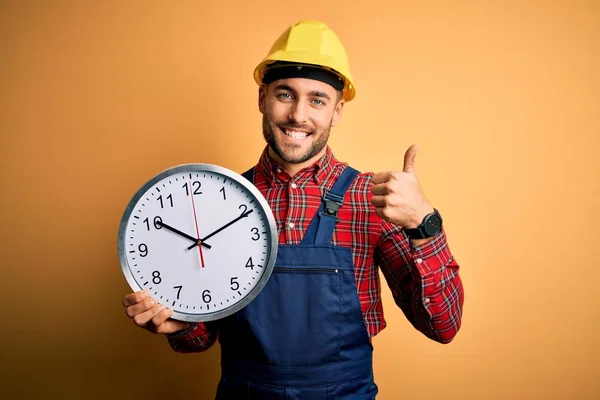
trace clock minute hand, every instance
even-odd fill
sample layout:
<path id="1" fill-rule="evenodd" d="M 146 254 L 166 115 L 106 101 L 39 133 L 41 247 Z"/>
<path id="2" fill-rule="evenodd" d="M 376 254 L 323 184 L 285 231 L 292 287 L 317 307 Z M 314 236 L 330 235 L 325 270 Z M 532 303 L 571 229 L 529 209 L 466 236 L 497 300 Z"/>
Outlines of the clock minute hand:
<path id="1" fill-rule="evenodd" d="M 204 244 L 204 241 L 210 238 L 228 227 L 241 219 L 246 217 L 251 213 L 254 211 L 251 209 L 243 213 L 238 217 L 224 225 L 218 229 L 214 231 L 200 240 L 201 243 Z M 189 250 L 196 246 L 199 243 L 195 243 L 187 248 Z"/>
<path id="2" fill-rule="evenodd" d="M 197 245 L 199 241 L 198 239 L 191 236 L 175 228 L 168 225 L 161 221 L 157 221 L 157 223 L 168 230 L 169 230 L 175 233 L 192 241 L 196 244 L 193 245 Z M 210 249 L 212 247 L 202 241 L 202 246 L 203 246 Z"/>

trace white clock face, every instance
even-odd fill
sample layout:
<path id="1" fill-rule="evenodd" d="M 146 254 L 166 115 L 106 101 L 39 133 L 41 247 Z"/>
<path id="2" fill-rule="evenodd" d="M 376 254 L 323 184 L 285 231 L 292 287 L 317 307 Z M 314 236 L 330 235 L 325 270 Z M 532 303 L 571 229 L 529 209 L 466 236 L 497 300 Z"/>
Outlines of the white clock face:
<path id="1" fill-rule="evenodd" d="M 126 278 L 133 290 L 148 290 L 154 299 L 174 310 L 173 318 L 188 321 L 208 321 L 222 318 L 240 309 L 256 297 L 271 275 L 277 252 L 277 230 L 272 212 L 263 196 L 253 185 L 240 175 L 224 168 L 208 164 L 186 164 L 164 171 L 152 179 L 137 192 L 124 213 L 119 230 L 118 244 L 120 261 Z"/>

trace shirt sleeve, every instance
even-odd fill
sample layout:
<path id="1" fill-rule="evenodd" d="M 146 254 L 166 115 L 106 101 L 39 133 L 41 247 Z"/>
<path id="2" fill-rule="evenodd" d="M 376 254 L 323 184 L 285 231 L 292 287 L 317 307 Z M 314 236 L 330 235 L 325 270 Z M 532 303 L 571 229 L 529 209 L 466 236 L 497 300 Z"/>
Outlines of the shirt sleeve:
<path id="1" fill-rule="evenodd" d="M 449 343 L 457 334 L 461 325 L 464 291 L 459 272 L 459 266 L 450 251 L 444 229 L 432 240 L 416 248 L 399 227 L 383 221 L 383 234 L 374 255 L 390 288 L 395 301 L 412 325 L 426 336 L 440 343 Z"/>
<path id="2" fill-rule="evenodd" d="M 168 342 L 173 350 L 177 352 L 184 353 L 202 352 L 208 350 L 215 343 L 218 336 L 218 331 L 215 324 L 207 323 L 191 323 L 190 327 L 181 331 L 166 335 Z"/>

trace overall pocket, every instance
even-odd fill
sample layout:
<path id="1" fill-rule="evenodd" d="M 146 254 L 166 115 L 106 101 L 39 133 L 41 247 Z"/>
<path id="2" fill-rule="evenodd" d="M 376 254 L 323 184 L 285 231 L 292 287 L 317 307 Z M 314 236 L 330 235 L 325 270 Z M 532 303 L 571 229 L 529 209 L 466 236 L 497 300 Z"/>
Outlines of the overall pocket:
<path id="1" fill-rule="evenodd" d="M 286 367 L 297 367 L 318 366 L 339 360 L 340 352 L 340 338 L 343 320 L 342 309 L 342 271 L 333 267 L 312 265 L 308 267 L 294 266 L 275 267 L 268 283 L 260 294 L 243 311 L 241 317 L 254 326 L 253 336 L 258 347 L 263 349 L 262 355 L 266 364 Z"/>

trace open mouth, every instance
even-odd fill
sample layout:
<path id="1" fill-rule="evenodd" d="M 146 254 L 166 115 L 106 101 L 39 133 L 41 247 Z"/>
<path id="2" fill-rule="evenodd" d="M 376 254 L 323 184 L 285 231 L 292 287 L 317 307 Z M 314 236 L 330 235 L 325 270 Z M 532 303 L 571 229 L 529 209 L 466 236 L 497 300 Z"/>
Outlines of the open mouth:
<path id="1" fill-rule="evenodd" d="M 290 128 L 284 128 L 280 127 L 280 129 L 286 136 L 296 140 L 301 140 L 305 139 L 313 133 L 302 130 L 298 130 Z"/>

